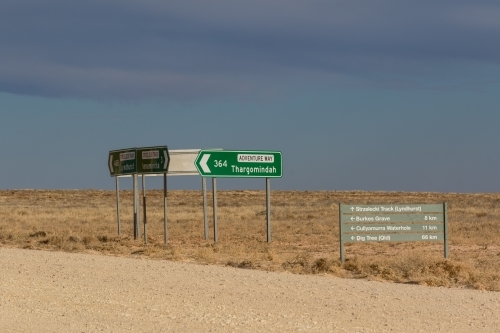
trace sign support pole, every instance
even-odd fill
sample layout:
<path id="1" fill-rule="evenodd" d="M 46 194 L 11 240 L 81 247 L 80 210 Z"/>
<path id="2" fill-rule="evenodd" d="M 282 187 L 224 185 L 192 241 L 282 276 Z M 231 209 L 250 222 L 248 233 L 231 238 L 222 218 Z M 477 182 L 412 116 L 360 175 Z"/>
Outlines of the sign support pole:
<path id="1" fill-rule="evenodd" d="M 134 239 L 137 239 L 137 219 L 138 215 L 137 198 L 137 174 L 134 174 L 133 177 L 133 203 L 134 217 L 133 221 L 134 225 Z"/>
<path id="2" fill-rule="evenodd" d="M 342 204 L 339 203 L 339 232 L 340 250 L 340 258 L 342 263 L 344 263 L 345 258 L 344 257 L 344 245 L 342 239 L 342 231 L 341 214 L 341 210 Z"/>
<path id="3" fill-rule="evenodd" d="M 143 174 L 142 179 L 142 183 L 143 201 L 143 215 L 144 222 L 143 220 L 144 226 L 144 243 L 147 244 L 147 221 L 146 196 L 146 189 L 145 178 L 146 178 Z"/>
<path id="4" fill-rule="evenodd" d="M 267 242 L 270 243 L 271 241 L 271 224 L 270 197 L 270 179 L 268 178 L 266 178 L 266 198 L 267 226 Z"/>
<path id="5" fill-rule="evenodd" d="M 118 231 L 118 235 L 121 235 L 120 211 L 120 207 L 119 188 L 119 180 L 118 176 L 115 176 L 116 186 L 116 193 L 117 211 L 117 217 Z"/>
<path id="6" fill-rule="evenodd" d="M 164 184 L 164 194 L 163 192 L 164 200 L 164 243 L 167 244 L 168 242 L 167 220 L 167 175 L 168 174 L 164 173 L 163 186 Z"/>
<path id="7" fill-rule="evenodd" d="M 214 242 L 218 242 L 218 234 L 217 215 L 217 196 L 216 183 L 216 179 L 214 176 L 212 179 L 213 200 L 213 212 L 214 232 Z"/>
<path id="8" fill-rule="evenodd" d="M 443 210 L 444 218 L 443 220 L 444 228 L 443 232 L 444 236 L 444 257 L 447 258 L 448 258 L 449 254 L 448 249 L 448 228 L 447 208 L 447 204 L 445 201 L 443 204 Z"/>
<path id="9" fill-rule="evenodd" d="M 140 238 L 141 234 L 140 223 L 140 210 L 139 191 L 139 187 L 138 178 L 139 176 L 137 175 L 136 185 L 136 189 L 137 215 L 137 238 Z"/>
<path id="10" fill-rule="evenodd" d="M 206 178 L 202 177 L 202 184 L 203 204 L 204 224 L 204 232 L 205 240 L 208 240 L 209 237 L 208 232 L 208 223 L 207 208 L 207 204 L 206 185 Z"/>

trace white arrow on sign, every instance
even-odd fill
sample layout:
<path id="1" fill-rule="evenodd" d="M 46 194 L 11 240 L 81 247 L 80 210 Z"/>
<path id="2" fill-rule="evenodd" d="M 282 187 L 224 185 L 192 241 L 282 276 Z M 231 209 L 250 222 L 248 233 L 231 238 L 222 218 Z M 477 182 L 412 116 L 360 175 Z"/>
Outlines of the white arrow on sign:
<path id="1" fill-rule="evenodd" d="M 110 155 L 109 162 L 109 164 L 108 164 L 110 172 L 113 173 L 114 170 L 112 162 L 113 162 L 113 155 Z"/>
<path id="2" fill-rule="evenodd" d="M 351 209 L 352 212 L 354 209 L 354 207 L 349 208 Z"/>
<path id="3" fill-rule="evenodd" d="M 351 240 L 355 240 L 355 237 L 353 236 L 352 235 Z"/>
<path id="4" fill-rule="evenodd" d="M 207 173 L 211 173 L 211 171 L 208 166 L 207 163 L 210 156 L 210 154 L 205 154 L 202 158 L 200 162 L 200 165 L 204 172 Z"/>
<path id="5" fill-rule="evenodd" d="M 352 221 L 356 218 L 353 217 L 351 217 L 351 221 Z"/>
<path id="6" fill-rule="evenodd" d="M 164 157 L 165 159 L 163 169 L 167 169 L 168 159 L 167 151 L 165 149 L 164 151 Z"/>
<path id="7" fill-rule="evenodd" d="M 351 230 L 355 230 L 355 227 L 351 227 Z"/>

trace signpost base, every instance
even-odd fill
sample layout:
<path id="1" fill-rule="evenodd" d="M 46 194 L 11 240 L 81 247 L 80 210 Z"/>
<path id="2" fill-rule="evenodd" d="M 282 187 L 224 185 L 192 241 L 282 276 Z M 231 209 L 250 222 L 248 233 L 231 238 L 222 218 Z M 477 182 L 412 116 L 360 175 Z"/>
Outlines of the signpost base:
<path id="1" fill-rule="evenodd" d="M 218 242 L 218 234 L 217 215 L 217 196 L 216 181 L 216 177 L 212 178 L 213 201 L 213 213 L 214 233 L 214 242 Z"/>
<path id="2" fill-rule="evenodd" d="M 117 214 L 118 232 L 119 237 L 121 234 L 121 230 L 120 211 L 120 207 L 119 188 L 119 178 L 117 177 L 115 177 L 116 187 L 116 196 L 117 210 Z"/>
<path id="3" fill-rule="evenodd" d="M 266 178 L 266 206 L 267 226 L 267 242 L 270 243 L 271 241 L 271 213 L 270 208 L 271 210 L 270 199 L 270 179 L 268 178 Z"/>
<path id="4" fill-rule="evenodd" d="M 206 184 L 206 178 L 202 178 L 202 187 L 203 201 L 203 205 L 204 225 L 204 234 L 205 240 L 208 240 L 209 238 L 208 232 L 209 234 L 208 225 L 207 203 Z"/>
<path id="5" fill-rule="evenodd" d="M 166 244 L 168 243 L 168 239 L 167 220 L 167 175 L 165 172 L 163 181 L 164 189 L 164 213 L 164 244 Z"/>

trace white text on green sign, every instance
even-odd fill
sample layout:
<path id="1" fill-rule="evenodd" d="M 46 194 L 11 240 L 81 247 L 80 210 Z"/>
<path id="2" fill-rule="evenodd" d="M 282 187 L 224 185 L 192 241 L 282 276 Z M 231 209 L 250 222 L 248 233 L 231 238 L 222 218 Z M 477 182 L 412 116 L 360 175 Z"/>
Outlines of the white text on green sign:
<path id="1" fill-rule="evenodd" d="M 246 151 L 202 150 L 195 161 L 195 165 L 201 176 L 206 177 L 238 177 L 247 178 L 256 177 L 265 178 L 282 177 L 282 167 L 281 152 L 273 151 Z"/>

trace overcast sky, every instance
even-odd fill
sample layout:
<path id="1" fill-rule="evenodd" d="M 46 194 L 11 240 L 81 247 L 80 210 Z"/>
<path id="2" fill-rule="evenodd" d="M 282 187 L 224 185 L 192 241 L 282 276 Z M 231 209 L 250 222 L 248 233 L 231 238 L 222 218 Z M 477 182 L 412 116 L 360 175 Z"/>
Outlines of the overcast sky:
<path id="1" fill-rule="evenodd" d="M 496 192 L 500 187 L 500 21 L 499 1 L 356 1 L 268 1 L 156 1 L 113 1 L 1 0 L 0 11 L 0 189 L 35 188 L 85 188 L 110 189 L 115 187 L 106 165 L 108 150 L 132 147 L 168 145 L 170 149 L 205 148 L 280 150 L 283 154 L 283 179 L 272 179 L 273 189 L 324 190 L 369 190 L 471 192 Z M 219 180 L 220 188 L 263 188 L 264 180 Z M 199 177 L 172 178 L 172 188 L 199 189 Z"/>

